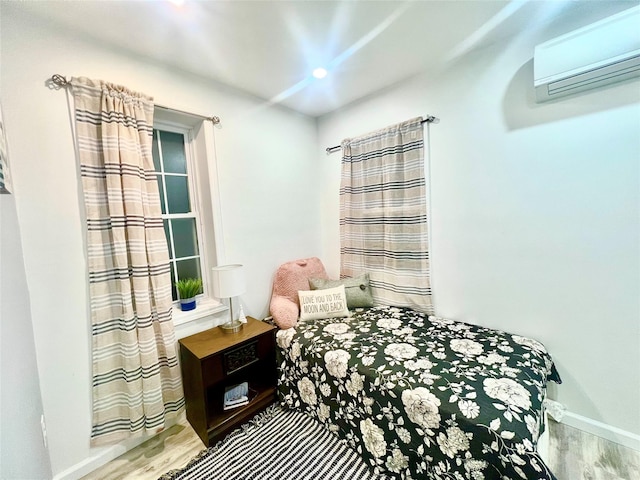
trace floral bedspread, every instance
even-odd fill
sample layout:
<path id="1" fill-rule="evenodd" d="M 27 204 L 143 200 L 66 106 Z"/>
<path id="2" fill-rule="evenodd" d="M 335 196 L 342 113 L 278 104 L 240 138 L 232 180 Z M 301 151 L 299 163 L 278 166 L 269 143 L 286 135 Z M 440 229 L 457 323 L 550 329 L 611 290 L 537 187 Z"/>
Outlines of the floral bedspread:
<path id="1" fill-rule="evenodd" d="M 375 307 L 357 312 L 350 318 L 314 320 L 277 333 L 279 370 L 278 391 L 282 405 L 303 411 L 316 418 L 357 450 L 376 472 L 406 479 L 556 479 L 535 451 L 542 424 L 542 407 L 547 380 L 560 381 L 551 358 L 541 343 L 521 336 L 423 314 L 412 310 L 392 307 Z"/>

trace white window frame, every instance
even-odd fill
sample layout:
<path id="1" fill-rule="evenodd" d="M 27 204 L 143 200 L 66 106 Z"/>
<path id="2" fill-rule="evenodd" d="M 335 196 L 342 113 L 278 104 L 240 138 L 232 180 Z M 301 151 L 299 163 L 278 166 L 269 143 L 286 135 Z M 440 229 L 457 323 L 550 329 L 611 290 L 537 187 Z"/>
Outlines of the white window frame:
<path id="1" fill-rule="evenodd" d="M 205 268 L 207 264 L 205 256 L 202 254 L 204 239 L 202 225 L 201 214 L 199 208 L 197 182 L 194 178 L 196 175 L 193 157 L 192 139 L 191 130 L 171 125 L 167 125 L 162 122 L 156 122 L 154 125 L 154 130 L 158 130 L 159 134 L 158 141 L 158 150 L 162 159 L 161 164 L 162 169 L 159 173 L 158 177 L 163 183 L 162 188 L 165 193 L 164 198 L 165 203 L 164 208 L 167 213 L 163 214 L 163 220 L 186 219 L 195 219 L 198 248 L 198 255 L 190 257 L 181 257 L 181 260 L 199 258 L 201 275 L 203 279 L 203 284 L 207 283 L 204 278 Z M 164 170 L 164 157 L 162 151 L 162 141 L 161 143 L 162 132 L 169 132 L 183 135 L 186 163 L 186 174 L 177 174 L 169 173 L 169 175 L 174 176 L 186 177 L 188 181 L 188 189 L 190 209 L 190 213 L 182 213 L 174 214 L 168 213 L 168 201 L 166 177 L 167 173 Z M 178 280 L 177 263 L 174 241 L 168 242 L 171 253 L 171 267 L 174 274 L 174 278 Z M 170 237 L 173 238 L 173 231 L 172 222 L 168 221 L 168 228 Z M 203 291 L 207 292 L 205 285 L 203 285 Z M 203 295 L 198 295 L 199 299 Z M 174 305 L 179 302 L 175 301 Z"/>
<path id="2" fill-rule="evenodd" d="M 179 302 L 174 302 L 173 319 L 175 327 L 222 311 L 228 308 L 213 296 L 211 288 L 212 282 L 212 267 L 225 263 L 218 176 L 213 129 L 212 122 L 201 117 L 163 108 L 155 108 L 153 129 L 182 133 L 185 137 L 185 153 L 187 161 L 187 172 L 191 209 L 196 215 L 196 223 L 203 287 L 203 293 L 197 297 L 198 306 L 195 310 L 184 312 L 180 311 Z"/>

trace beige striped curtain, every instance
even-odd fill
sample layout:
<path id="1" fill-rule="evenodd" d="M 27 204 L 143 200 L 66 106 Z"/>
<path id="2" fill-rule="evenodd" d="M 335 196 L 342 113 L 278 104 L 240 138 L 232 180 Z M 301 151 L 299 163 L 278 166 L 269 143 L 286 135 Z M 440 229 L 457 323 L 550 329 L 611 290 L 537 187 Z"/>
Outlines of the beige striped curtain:
<path id="1" fill-rule="evenodd" d="M 424 149 L 422 119 L 418 117 L 360 137 L 344 140 L 341 145 L 343 151 L 340 202 L 341 277 L 351 276 L 369 272 L 374 301 L 378 304 L 409 307 L 428 313 L 433 313 L 430 279 Z"/>
<path id="2" fill-rule="evenodd" d="M 91 443 L 96 445 L 117 441 L 143 431 L 154 432 L 163 429 L 168 418 L 177 414 L 184 406 L 180 371 L 176 355 L 176 344 L 172 318 L 172 302 L 169 257 L 161 214 L 160 201 L 152 156 L 153 103 L 151 98 L 116 85 L 84 78 L 74 78 L 71 83 L 75 103 L 76 135 L 86 213 L 89 282 L 92 329 L 93 396 L 93 419 Z"/>

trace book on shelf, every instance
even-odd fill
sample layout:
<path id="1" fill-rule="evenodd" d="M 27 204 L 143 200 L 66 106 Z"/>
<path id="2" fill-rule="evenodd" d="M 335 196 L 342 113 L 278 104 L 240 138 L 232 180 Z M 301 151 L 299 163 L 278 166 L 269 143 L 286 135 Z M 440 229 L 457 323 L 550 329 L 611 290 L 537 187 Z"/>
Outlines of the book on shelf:
<path id="1" fill-rule="evenodd" d="M 225 388 L 224 400 L 223 405 L 223 409 L 226 410 L 243 406 L 249 404 L 249 391 L 248 382 L 243 382 L 243 383 Z"/>
<path id="2" fill-rule="evenodd" d="M 247 397 L 243 397 L 246 399 L 243 401 L 239 401 L 235 403 L 230 403 L 226 404 L 223 406 L 223 410 L 229 410 L 237 408 L 243 406 L 248 405 L 249 401 Z"/>

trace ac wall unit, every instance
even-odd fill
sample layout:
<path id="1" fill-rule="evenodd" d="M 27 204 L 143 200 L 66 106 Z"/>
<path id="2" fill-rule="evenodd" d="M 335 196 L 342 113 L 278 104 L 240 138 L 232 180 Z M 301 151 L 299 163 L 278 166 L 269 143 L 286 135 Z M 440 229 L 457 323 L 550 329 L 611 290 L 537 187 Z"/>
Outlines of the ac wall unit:
<path id="1" fill-rule="evenodd" d="M 534 54 L 534 83 L 537 101 L 541 102 L 609 84 L 640 76 L 640 6 L 637 6 L 582 28 L 536 46 Z"/>

